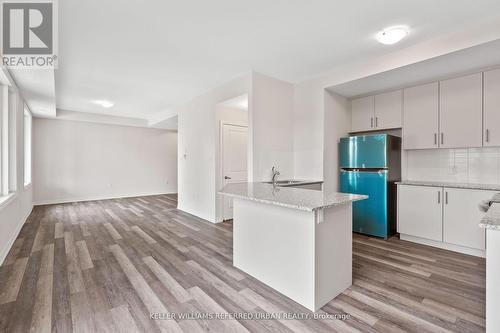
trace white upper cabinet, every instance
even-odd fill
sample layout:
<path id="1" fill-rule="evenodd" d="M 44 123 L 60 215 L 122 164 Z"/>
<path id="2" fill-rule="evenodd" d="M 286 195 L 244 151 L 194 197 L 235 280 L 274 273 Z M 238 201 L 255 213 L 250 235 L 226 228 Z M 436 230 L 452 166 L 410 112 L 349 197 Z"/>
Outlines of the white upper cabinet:
<path id="1" fill-rule="evenodd" d="M 364 98 L 353 99 L 351 106 L 352 107 L 351 114 L 352 119 L 351 128 L 351 132 L 357 132 L 373 130 L 374 128 L 374 96 L 362 97 Z"/>
<path id="2" fill-rule="evenodd" d="M 500 146 L 500 69 L 495 70 L 489 71 L 484 73 L 484 95 L 483 128 L 483 146 Z"/>
<path id="3" fill-rule="evenodd" d="M 384 129 L 401 128 L 402 124 L 402 90 L 396 90 L 398 91 L 387 92 L 389 93 L 380 94 L 375 96 L 375 120 L 374 127 L 377 129 Z"/>
<path id="4" fill-rule="evenodd" d="M 352 122 L 351 132 L 358 132 L 396 128 L 400 128 L 402 124 L 402 90 L 398 90 L 382 94 L 355 99 L 352 100 L 352 108 L 351 112 Z"/>
<path id="5" fill-rule="evenodd" d="M 440 135 L 439 139 L 441 148 L 455 148 L 478 147 L 482 147 L 482 73 L 475 74 L 451 79 L 440 82 L 440 109 L 439 113 Z"/>
<path id="6" fill-rule="evenodd" d="M 438 126 L 439 114 L 439 86 L 438 82 L 432 83 L 404 89 L 403 120 L 403 149 L 427 149 L 438 148 L 438 136 L 439 130 Z"/>

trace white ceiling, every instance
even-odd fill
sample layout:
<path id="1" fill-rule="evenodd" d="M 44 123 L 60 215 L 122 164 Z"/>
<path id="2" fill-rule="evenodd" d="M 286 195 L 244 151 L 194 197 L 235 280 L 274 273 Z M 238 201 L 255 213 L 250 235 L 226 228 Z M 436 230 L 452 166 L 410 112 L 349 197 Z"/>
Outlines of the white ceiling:
<path id="1" fill-rule="evenodd" d="M 193 1 L 151 0 L 143 2 L 133 1 L 64 0 L 59 2 L 59 21 L 60 45 L 59 68 L 56 72 L 57 107 L 66 110 L 148 119 L 162 119 L 161 114 L 171 114 L 173 108 L 210 89 L 243 73 L 253 70 L 285 80 L 295 82 L 314 76 L 349 61 L 379 57 L 438 35 L 500 14 L 500 0 L 481 0 L 472 2 L 467 0 L 421 0 L 417 1 L 383 0 L 320 1 L 258 0 L 247 1 L 235 0 Z M 411 29 L 409 37 L 396 46 L 383 46 L 372 38 L 379 29 L 396 24 L 407 24 Z M 90 101 L 101 99 L 112 100 L 116 105 L 106 110 Z"/>
<path id="2" fill-rule="evenodd" d="M 9 71 L 16 84 L 21 90 L 22 96 L 28 105 L 29 108 L 35 116 L 42 117 L 56 117 L 56 97 L 54 79 L 54 70 L 50 69 L 38 69 L 34 70 L 26 69 L 9 69 Z"/>

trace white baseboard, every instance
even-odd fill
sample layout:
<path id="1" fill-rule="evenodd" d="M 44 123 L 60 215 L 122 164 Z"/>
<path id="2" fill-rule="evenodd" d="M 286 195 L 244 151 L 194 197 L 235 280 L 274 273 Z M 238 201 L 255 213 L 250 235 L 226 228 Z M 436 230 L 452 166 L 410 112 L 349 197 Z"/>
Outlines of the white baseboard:
<path id="1" fill-rule="evenodd" d="M 2 265 L 15 241 L 17 238 L 23 226 L 31 213 L 33 209 L 32 205 L 31 208 L 27 213 L 21 220 L 16 227 L 16 228 L 13 234 L 6 245 L 4 247 L 0 253 L 0 266 Z"/>
<path id="2" fill-rule="evenodd" d="M 36 201 L 35 200 L 34 205 L 44 205 L 59 204 L 77 202 L 114 199 L 127 198 L 146 196 L 160 195 L 171 194 L 175 194 L 178 192 L 155 192 L 133 193 L 117 195 L 92 196 L 84 197 L 79 197 L 59 199 L 55 199 Z"/>
<path id="3" fill-rule="evenodd" d="M 193 215 L 197 217 L 205 220 L 212 223 L 217 223 L 214 217 L 209 217 L 196 211 L 188 209 L 186 209 L 180 206 L 178 206 L 177 209 L 189 214 Z"/>
<path id="4" fill-rule="evenodd" d="M 403 240 L 421 244 L 435 247 L 451 251 L 470 255 L 485 258 L 487 253 L 483 250 L 474 249 L 447 243 L 431 240 L 409 235 L 404 234 L 400 234 L 400 239 Z"/>

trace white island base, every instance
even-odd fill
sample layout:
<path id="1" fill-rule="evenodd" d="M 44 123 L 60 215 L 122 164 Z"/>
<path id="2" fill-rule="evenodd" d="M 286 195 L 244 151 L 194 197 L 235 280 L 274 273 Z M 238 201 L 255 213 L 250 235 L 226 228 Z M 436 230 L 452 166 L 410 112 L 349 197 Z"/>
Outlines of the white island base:
<path id="1" fill-rule="evenodd" d="M 234 266 L 257 279 L 310 310 L 316 311 L 352 285 L 352 202 L 312 211 L 307 211 L 237 198 L 234 198 L 233 233 L 233 254 Z"/>

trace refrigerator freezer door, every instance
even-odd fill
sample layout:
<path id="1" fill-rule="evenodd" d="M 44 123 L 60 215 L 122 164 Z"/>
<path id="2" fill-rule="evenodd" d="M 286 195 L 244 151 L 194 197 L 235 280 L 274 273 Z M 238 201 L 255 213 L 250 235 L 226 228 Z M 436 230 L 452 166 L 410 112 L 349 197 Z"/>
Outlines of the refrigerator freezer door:
<path id="1" fill-rule="evenodd" d="M 346 193 L 361 194 L 370 196 L 367 200 L 358 201 L 353 203 L 353 231 L 374 236 L 388 238 L 388 207 L 387 202 L 388 198 L 387 175 L 388 174 L 386 170 L 370 172 L 372 171 L 351 171 L 341 170 L 340 179 L 340 191 Z"/>
<path id="2" fill-rule="evenodd" d="M 356 136 L 344 138 L 341 138 L 339 147 L 340 157 L 340 168 L 388 168 L 387 157 L 387 148 L 388 136 L 385 134 L 375 134 L 377 135 Z"/>

